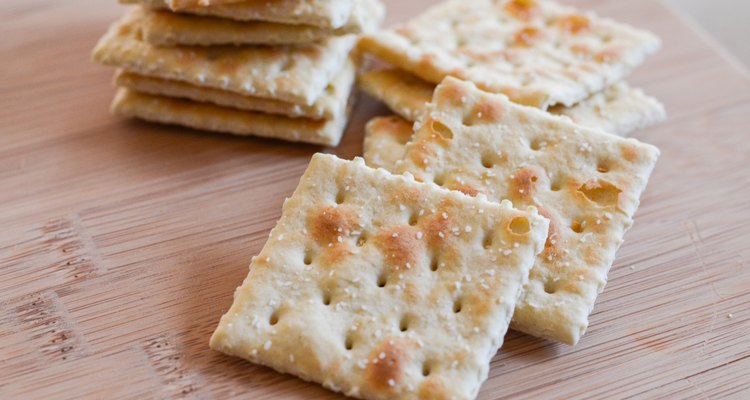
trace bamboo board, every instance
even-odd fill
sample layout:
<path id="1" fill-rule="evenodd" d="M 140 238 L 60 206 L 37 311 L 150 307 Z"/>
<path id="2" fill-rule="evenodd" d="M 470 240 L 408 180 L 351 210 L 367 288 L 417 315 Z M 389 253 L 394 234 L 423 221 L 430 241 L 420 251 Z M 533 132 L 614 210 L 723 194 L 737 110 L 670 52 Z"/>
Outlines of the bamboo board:
<path id="1" fill-rule="evenodd" d="M 362 95 L 341 147 L 330 150 L 269 140 L 225 136 L 112 118 L 107 110 L 112 95 L 111 70 L 90 63 L 88 53 L 98 38 L 121 11 L 113 1 L 4 0 L 0 9 L 0 227 L 0 398 L 191 398 L 301 399 L 340 398 L 320 387 L 208 350 L 207 339 L 245 274 L 251 257 L 257 253 L 314 152 L 324 150 L 349 158 L 360 154 L 364 121 L 387 110 Z M 750 211 L 746 205 L 750 194 L 750 79 L 660 3 L 648 0 L 616 1 L 570 0 L 575 4 L 657 32 L 664 40 L 664 50 L 633 75 L 631 82 L 664 101 L 671 116 L 667 123 L 634 135 L 661 148 L 662 156 L 594 314 L 589 331 L 576 348 L 510 333 L 495 360 L 479 398 L 727 398 L 750 398 L 750 267 Z M 389 1 L 390 23 L 422 10 L 428 1 Z"/>

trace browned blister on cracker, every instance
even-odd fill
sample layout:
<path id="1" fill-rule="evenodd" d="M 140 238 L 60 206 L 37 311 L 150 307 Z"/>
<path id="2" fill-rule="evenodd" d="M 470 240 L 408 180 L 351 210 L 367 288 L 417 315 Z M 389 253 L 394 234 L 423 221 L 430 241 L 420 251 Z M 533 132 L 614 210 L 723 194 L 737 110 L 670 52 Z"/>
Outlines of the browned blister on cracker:
<path id="1" fill-rule="evenodd" d="M 212 348 L 312 381 L 354 397 L 369 399 L 469 399 L 475 397 L 489 370 L 489 361 L 501 344 L 513 310 L 536 254 L 543 248 L 549 222 L 532 209 L 516 210 L 509 202 L 497 203 L 417 182 L 410 177 L 366 167 L 361 159 L 345 161 L 329 155 L 316 154 L 291 198 L 284 203 L 282 215 L 259 254 L 253 259 L 247 278 L 235 292 L 233 305 L 223 316 L 210 342 Z M 512 253 L 501 252 L 508 246 L 514 248 Z"/>

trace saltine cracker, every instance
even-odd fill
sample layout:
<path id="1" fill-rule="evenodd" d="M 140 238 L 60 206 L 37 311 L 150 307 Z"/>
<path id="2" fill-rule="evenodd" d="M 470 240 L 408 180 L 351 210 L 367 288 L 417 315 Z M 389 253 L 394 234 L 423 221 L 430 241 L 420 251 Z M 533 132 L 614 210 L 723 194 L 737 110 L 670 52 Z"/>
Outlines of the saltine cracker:
<path id="1" fill-rule="evenodd" d="M 364 36 L 360 44 L 362 49 L 393 65 L 406 70 L 432 83 L 438 83 L 448 75 L 475 82 L 481 89 L 505 94 L 515 102 L 544 109 L 557 104 L 571 106 L 625 77 L 632 69 L 641 64 L 647 55 L 656 51 L 660 45 L 659 39 L 650 33 L 546 0 L 450 0 L 434 6 L 415 18 L 394 28 Z"/>
<path id="2" fill-rule="evenodd" d="M 519 212 L 509 202 L 495 203 L 439 188 L 434 185 L 415 182 L 412 178 L 366 167 L 361 159 L 347 162 L 330 155 L 316 154 L 292 197 L 284 203 L 282 215 L 261 252 L 253 259 L 247 278 L 235 292 L 233 304 L 221 320 L 210 341 L 211 348 L 322 384 L 330 389 L 363 399 L 474 398 L 488 374 L 490 360 L 501 344 L 515 304 L 536 254 L 542 249 L 548 224 L 532 207 Z M 514 249 L 507 255 L 497 250 L 509 244 Z"/>
<path id="3" fill-rule="evenodd" d="M 143 75 L 186 82 L 198 86 L 205 86 L 251 96 L 275 99 L 292 103 L 311 105 L 322 94 L 326 87 L 345 64 L 356 39 L 353 35 L 329 38 L 322 42 L 298 47 L 246 47 L 224 46 L 194 47 L 160 47 L 151 45 L 143 41 L 140 29 L 143 13 L 139 8 L 132 8 L 122 19 L 114 24 L 99 42 L 93 52 L 93 56 L 96 61 Z"/>
<path id="4" fill-rule="evenodd" d="M 436 90 L 424 119 L 420 123 L 396 172 L 413 174 L 419 181 L 428 181 L 472 195 L 482 194 L 492 199 L 509 199 L 517 206 L 535 205 L 551 222 L 549 235 L 544 250 L 537 258 L 522 300 L 516 308 L 512 327 L 535 336 L 576 344 L 585 330 L 597 296 L 603 289 L 617 250 L 639 204 L 639 200 L 660 152 L 653 146 L 578 125 L 540 110 L 515 104 L 503 95 L 484 92 L 471 83 L 448 77 Z"/>
<path id="5" fill-rule="evenodd" d="M 312 105 L 300 105 L 277 100 L 243 95 L 218 89 L 197 86 L 178 81 L 151 77 L 120 70 L 115 74 L 115 84 L 136 91 L 153 95 L 182 98 L 202 102 L 207 102 L 226 107 L 230 107 L 248 111 L 255 111 L 272 114 L 279 114 L 293 118 L 302 117 L 313 119 L 334 119 L 344 109 L 352 90 L 356 73 L 355 63 L 350 60 L 327 87 L 323 95 L 319 96 Z"/>

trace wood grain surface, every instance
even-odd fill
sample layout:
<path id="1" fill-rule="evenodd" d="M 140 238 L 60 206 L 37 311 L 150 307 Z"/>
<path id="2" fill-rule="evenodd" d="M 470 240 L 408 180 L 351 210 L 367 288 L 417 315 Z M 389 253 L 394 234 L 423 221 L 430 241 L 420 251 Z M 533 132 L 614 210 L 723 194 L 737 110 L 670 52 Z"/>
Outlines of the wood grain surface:
<path id="1" fill-rule="evenodd" d="M 339 398 L 318 386 L 214 352 L 207 347 L 208 338 L 247 271 L 250 258 L 259 251 L 314 151 L 329 151 L 348 158 L 360 154 L 364 121 L 387 110 L 362 95 L 341 147 L 334 149 L 212 134 L 119 119 L 108 115 L 112 70 L 90 63 L 88 54 L 100 35 L 122 11 L 113 0 L 3 0 L 0 8 L 0 242 L 0 398 L 191 398 L 300 399 Z M 670 114 L 669 122 L 634 135 L 661 148 L 662 156 L 591 321 L 590 329 L 577 347 L 570 347 L 511 332 L 493 364 L 480 398 L 750 398 L 750 208 L 750 80 L 660 3 L 652 0 L 572 0 L 568 2 L 657 32 L 663 39 L 665 48 L 632 76 L 631 82 L 664 101 Z M 389 1 L 390 24 L 422 10 L 429 1 Z"/>

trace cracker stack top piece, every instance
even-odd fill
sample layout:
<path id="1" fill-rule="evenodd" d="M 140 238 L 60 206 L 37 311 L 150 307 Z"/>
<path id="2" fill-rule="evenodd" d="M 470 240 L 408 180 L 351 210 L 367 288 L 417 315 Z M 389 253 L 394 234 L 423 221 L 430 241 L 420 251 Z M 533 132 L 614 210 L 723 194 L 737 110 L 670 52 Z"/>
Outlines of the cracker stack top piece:
<path id="1" fill-rule="evenodd" d="M 433 181 L 445 187 L 474 195 L 483 194 L 492 199 L 509 199 L 517 206 L 533 205 L 552 222 L 544 251 L 538 256 L 523 297 L 514 314 L 513 328 L 537 336 L 575 344 L 584 332 L 597 295 L 605 285 L 608 273 L 625 232 L 632 225 L 632 218 L 659 154 L 658 149 L 633 139 L 627 139 L 578 125 L 540 110 L 515 104 L 502 95 L 483 92 L 470 83 L 447 77 L 436 90 L 426 118 L 417 129 L 397 172 L 411 172 L 419 181 Z"/>
<path id="2" fill-rule="evenodd" d="M 175 12 L 146 9 L 142 24 L 143 40 L 156 45 L 219 45 L 226 44 L 245 45 L 252 44 L 269 45 L 300 44 L 318 41 L 330 36 L 339 36 L 350 33 L 357 34 L 376 30 L 383 21 L 385 10 L 380 0 L 359 0 L 354 2 L 348 22 L 340 28 L 325 28 L 303 24 L 294 24 L 253 20 L 241 20 L 234 14 L 222 17 L 198 15 L 194 13 Z M 236 7 L 249 5 L 244 3 Z"/>
<path id="3" fill-rule="evenodd" d="M 351 396 L 369 399 L 413 398 L 466 399 L 475 397 L 489 370 L 489 363 L 500 345 L 535 256 L 543 247 L 549 223 L 531 207 L 519 212 L 508 202 L 496 203 L 415 181 L 410 176 L 396 175 L 366 167 L 361 159 L 345 161 L 329 155 L 316 154 L 291 198 L 284 203 L 282 216 L 259 255 L 253 259 L 247 279 L 235 292 L 234 301 L 211 338 L 211 348 L 314 381 Z M 514 250 L 506 254 L 498 250 L 510 245 Z"/>
<path id="4" fill-rule="evenodd" d="M 661 42 L 654 35 L 625 25 L 546 0 L 451 0 L 434 6 L 419 16 L 392 29 L 365 36 L 360 44 L 362 48 L 389 63 L 411 72 L 429 82 L 438 83 L 448 75 L 475 82 L 481 89 L 505 94 L 515 102 L 544 109 L 556 104 L 570 106 L 620 80 L 632 69 L 642 63 L 645 56 L 657 50 Z"/>

